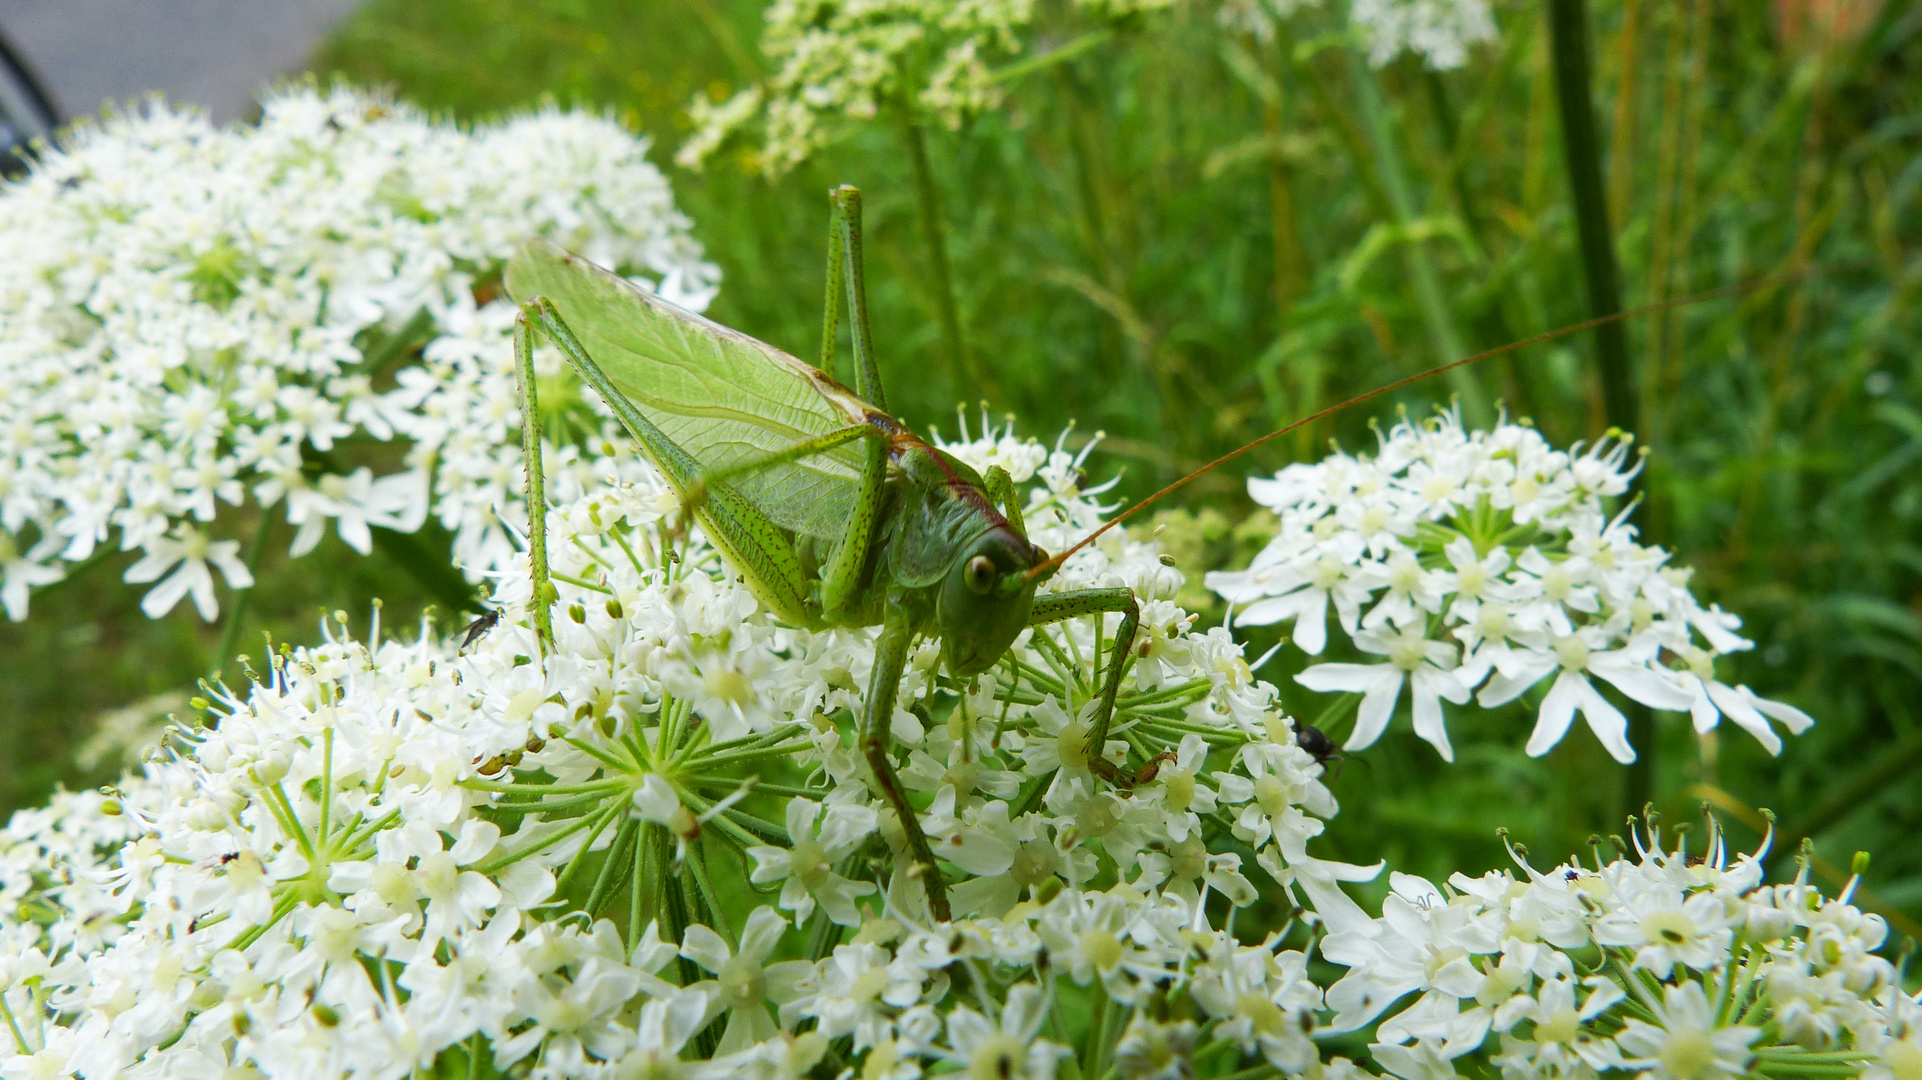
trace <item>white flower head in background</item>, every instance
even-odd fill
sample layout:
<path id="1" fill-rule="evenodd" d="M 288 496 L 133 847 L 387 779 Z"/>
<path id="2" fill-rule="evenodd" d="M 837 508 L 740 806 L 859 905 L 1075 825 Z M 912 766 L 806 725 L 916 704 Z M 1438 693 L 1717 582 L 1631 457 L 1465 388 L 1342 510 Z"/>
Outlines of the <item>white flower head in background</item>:
<path id="1" fill-rule="evenodd" d="M 1497 35 L 1488 0 L 1353 0 L 1349 17 L 1368 47 L 1370 62 L 1380 68 L 1405 50 L 1418 54 L 1429 67 L 1440 70 L 1459 68 L 1466 62 L 1468 48 L 1477 43 L 1494 40 Z"/>
<path id="2" fill-rule="evenodd" d="M 688 108 L 695 133 L 680 147 L 675 160 L 684 167 L 698 170 L 736 134 L 758 126 L 760 142 L 751 152 L 756 168 L 772 177 L 783 174 L 839 136 L 847 123 L 932 121 L 951 129 L 1000 106 L 1007 90 L 994 69 L 1022 55 L 1035 15 L 1035 0 L 775 0 L 766 13 L 761 48 L 774 74 L 720 102 L 699 94 Z M 1097 24 L 1126 20 L 1173 6 L 1173 0 L 1074 0 L 1071 10 Z"/>
<path id="3" fill-rule="evenodd" d="M 1443 71 L 1464 66 L 1469 48 L 1478 43 L 1495 40 L 1498 35 L 1488 0 L 1352 0 L 1347 14 L 1352 27 L 1367 50 L 1371 64 L 1381 68 L 1406 50 L 1419 55 L 1428 67 Z M 1223 0 L 1216 16 L 1225 30 L 1249 34 L 1264 43 L 1273 39 L 1278 22 L 1304 9 L 1321 6 L 1322 0 Z"/>
<path id="4" fill-rule="evenodd" d="M 1554 449 L 1531 426 L 1503 421 L 1490 431 L 1466 431 L 1452 412 L 1421 422 L 1404 419 L 1382 435 L 1375 456 L 1340 453 L 1248 483 L 1252 498 L 1278 515 L 1281 530 L 1245 571 L 1209 573 L 1207 585 L 1236 607 L 1234 619 L 1244 626 L 1293 621 L 1293 643 L 1312 657 L 1328 648 L 1328 614 L 1353 650 L 1381 660 L 1316 662 L 1295 678 L 1312 691 L 1359 693 L 1359 712 L 1344 749 L 1361 750 L 1380 738 L 1409 684 L 1415 732 L 1452 762 L 1443 701 L 1499 707 L 1548 682 L 1526 750 L 1538 757 L 1558 744 L 1579 714 L 1613 758 L 1633 761 L 1624 714 L 1601 692 L 1604 685 L 1650 708 L 1689 714 L 1697 731 L 1709 731 L 1726 715 L 1774 754 L 1782 748 L 1770 719 L 1799 734 L 1813 722 L 1804 712 L 1716 680 L 1714 658 L 1751 647 L 1734 615 L 1699 603 L 1667 550 L 1637 543 L 1625 509 L 1611 511 L 1608 501 L 1625 493 L 1634 474 L 1627 440 L 1613 437 L 1566 452 Z"/>
<path id="5" fill-rule="evenodd" d="M 233 589 L 252 580 L 230 531 L 279 515 L 295 528 L 290 555 L 306 554 L 331 530 L 357 552 L 371 551 L 373 527 L 410 533 L 432 515 L 455 535 L 455 559 L 474 581 L 513 554 L 508 530 L 524 524 L 511 344 L 514 308 L 493 282 L 518 243 L 544 235 L 700 309 L 717 283 L 660 173 L 644 159 L 647 145 L 604 117 L 551 109 L 468 130 L 429 119 L 409 106 L 344 88 L 289 87 L 266 97 L 258 125 L 224 128 L 158 102 L 76 129 L 0 192 L 0 395 L 15 411 L 0 430 L 0 600 L 15 621 L 27 615 L 31 589 L 52 582 L 104 544 L 142 553 L 126 580 L 155 583 L 142 609 L 158 618 L 189 597 L 204 619 L 218 615 L 212 566 Z M 404 453 L 379 455 L 384 476 L 362 462 L 367 443 L 401 441 Z M 579 455 L 558 463 L 606 476 L 622 466 Z"/>

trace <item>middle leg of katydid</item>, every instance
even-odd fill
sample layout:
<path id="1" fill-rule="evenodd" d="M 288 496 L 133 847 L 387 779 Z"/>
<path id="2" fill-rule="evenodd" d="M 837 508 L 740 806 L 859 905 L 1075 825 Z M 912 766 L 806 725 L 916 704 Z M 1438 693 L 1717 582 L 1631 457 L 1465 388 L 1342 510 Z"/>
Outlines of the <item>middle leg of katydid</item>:
<path id="1" fill-rule="evenodd" d="M 1103 755 L 1123 671 L 1132 649 L 1139 620 L 1139 605 L 1131 589 L 1113 588 L 1076 590 L 1036 596 L 1028 624 L 1035 627 L 1084 615 L 1100 615 L 1116 611 L 1124 616 L 1116 633 L 1110 663 L 1101 689 L 1096 713 L 1086 746 L 1091 769 L 1108 780 L 1116 780 L 1119 774 Z"/>
<path id="2" fill-rule="evenodd" d="M 936 921 L 951 922 L 951 911 L 936 859 L 920 826 L 916 809 L 911 804 L 895 770 L 891 754 L 891 717 L 913 632 L 907 614 L 891 603 L 878 642 L 858 741 L 875 779 L 897 814 L 928 898 L 930 910 Z"/>

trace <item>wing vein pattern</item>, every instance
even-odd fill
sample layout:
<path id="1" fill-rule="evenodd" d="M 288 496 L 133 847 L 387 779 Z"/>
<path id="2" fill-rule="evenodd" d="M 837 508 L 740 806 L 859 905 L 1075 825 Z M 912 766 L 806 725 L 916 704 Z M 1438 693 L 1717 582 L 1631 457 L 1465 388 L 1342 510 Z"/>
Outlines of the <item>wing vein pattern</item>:
<path id="1" fill-rule="evenodd" d="M 540 294 L 552 301 L 596 362 L 644 415 L 705 468 L 725 468 L 865 419 L 866 405 L 827 375 L 781 350 L 682 309 L 628 281 L 542 240 L 525 245 L 509 265 L 506 286 L 518 302 Z M 862 461 L 858 441 L 815 456 L 727 480 L 781 528 L 830 539 L 839 537 L 854 509 Z"/>

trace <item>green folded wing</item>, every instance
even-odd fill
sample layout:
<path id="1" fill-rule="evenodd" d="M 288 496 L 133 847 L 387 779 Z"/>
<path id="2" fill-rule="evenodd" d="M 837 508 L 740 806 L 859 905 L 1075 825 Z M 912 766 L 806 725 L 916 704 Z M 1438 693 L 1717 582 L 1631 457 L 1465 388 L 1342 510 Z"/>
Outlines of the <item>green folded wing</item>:
<path id="1" fill-rule="evenodd" d="M 538 295 L 551 300 L 595 361 L 649 420 L 707 469 L 725 468 L 778 451 L 796 442 L 865 421 L 865 404 L 822 372 L 776 348 L 684 310 L 551 243 L 536 240 L 515 253 L 506 270 L 506 289 L 519 302 Z M 807 458 L 732 477 L 727 481 L 779 525 L 798 533 L 833 539 L 845 530 L 857 499 L 862 443 L 857 441 Z"/>

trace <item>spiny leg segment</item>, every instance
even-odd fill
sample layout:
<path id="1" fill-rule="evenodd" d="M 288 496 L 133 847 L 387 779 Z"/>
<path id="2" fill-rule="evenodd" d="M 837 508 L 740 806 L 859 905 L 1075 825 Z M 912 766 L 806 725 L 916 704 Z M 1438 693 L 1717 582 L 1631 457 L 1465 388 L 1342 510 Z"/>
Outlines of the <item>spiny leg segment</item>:
<path id="1" fill-rule="evenodd" d="M 521 407 L 525 473 L 525 498 L 528 514 L 528 542 L 533 593 L 530 600 L 538 647 L 543 660 L 553 645 L 551 607 L 557 596 L 549 575 L 545 531 L 545 497 L 540 424 L 533 358 L 532 328 L 528 309 L 523 308 L 517 317 L 514 337 L 517 381 Z"/>

